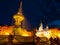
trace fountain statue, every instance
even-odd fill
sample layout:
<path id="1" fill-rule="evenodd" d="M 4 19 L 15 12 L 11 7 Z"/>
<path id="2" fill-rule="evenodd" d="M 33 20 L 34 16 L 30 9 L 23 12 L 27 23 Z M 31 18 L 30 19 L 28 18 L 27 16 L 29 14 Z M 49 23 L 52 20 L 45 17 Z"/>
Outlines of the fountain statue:
<path id="1" fill-rule="evenodd" d="M 13 17 L 15 20 L 15 25 L 17 26 L 21 26 L 21 23 L 24 19 L 24 17 L 22 13 L 22 2 L 21 0 L 20 7 L 18 13 L 13 16 Z"/>

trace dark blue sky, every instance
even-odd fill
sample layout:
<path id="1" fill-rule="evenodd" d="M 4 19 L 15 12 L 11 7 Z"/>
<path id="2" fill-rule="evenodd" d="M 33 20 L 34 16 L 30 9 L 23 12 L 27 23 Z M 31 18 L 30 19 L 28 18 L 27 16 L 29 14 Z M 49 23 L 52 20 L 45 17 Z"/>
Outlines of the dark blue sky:
<path id="1" fill-rule="evenodd" d="M 41 20 L 41 19 L 44 25 L 46 25 L 46 24 L 50 24 L 50 23 L 53 24 L 52 22 L 55 22 L 55 20 L 59 20 L 57 21 L 58 22 L 60 21 L 60 0 L 22 0 L 23 1 L 23 12 L 24 12 L 23 14 L 24 14 L 24 15 L 29 21 L 32 27 L 35 26 L 38 27 Z M 0 25 L 5 25 L 5 24 L 11 25 L 12 24 L 12 16 L 17 13 L 19 7 L 19 4 L 20 4 L 20 0 L 0 0 Z M 55 24 L 55 23 L 54 24 Z M 60 23 L 59 24 L 60 24 Z"/>

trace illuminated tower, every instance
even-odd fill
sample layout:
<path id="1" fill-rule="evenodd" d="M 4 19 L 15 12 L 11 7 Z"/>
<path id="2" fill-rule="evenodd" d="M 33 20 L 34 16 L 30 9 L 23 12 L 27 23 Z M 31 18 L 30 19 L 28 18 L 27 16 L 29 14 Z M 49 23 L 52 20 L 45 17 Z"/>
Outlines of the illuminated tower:
<path id="1" fill-rule="evenodd" d="M 39 37 L 44 37 L 43 30 L 43 25 L 41 21 L 40 26 L 38 30 L 36 30 L 36 36 Z"/>
<path id="2" fill-rule="evenodd" d="M 15 20 L 15 24 L 17 27 L 21 27 L 21 23 L 24 19 L 24 17 L 22 13 L 22 0 L 20 3 L 20 7 L 18 13 L 13 16 L 14 20 Z"/>
<path id="3" fill-rule="evenodd" d="M 42 31 L 43 29 L 43 25 L 44 24 L 40 23 L 39 31 Z"/>
<path id="4" fill-rule="evenodd" d="M 47 31 L 49 28 L 47 24 L 46 29 Z"/>

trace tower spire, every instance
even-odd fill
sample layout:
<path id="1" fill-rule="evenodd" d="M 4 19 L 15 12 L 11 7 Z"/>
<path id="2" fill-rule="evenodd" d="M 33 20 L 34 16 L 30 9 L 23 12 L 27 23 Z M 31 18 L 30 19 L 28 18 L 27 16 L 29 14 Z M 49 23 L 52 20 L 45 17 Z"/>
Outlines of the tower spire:
<path id="1" fill-rule="evenodd" d="M 43 26 L 42 21 L 40 24 L 39 31 L 42 31 L 43 30 Z"/>
<path id="2" fill-rule="evenodd" d="M 18 14 L 20 14 L 21 13 L 22 15 L 22 4 L 22 0 L 21 0 L 20 5 L 20 9 L 19 7 Z"/>

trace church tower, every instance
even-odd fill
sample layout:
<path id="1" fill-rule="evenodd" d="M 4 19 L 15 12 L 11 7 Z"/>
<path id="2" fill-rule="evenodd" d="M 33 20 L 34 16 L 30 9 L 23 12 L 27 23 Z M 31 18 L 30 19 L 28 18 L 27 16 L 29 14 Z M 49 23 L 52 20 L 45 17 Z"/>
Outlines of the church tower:
<path id="1" fill-rule="evenodd" d="M 43 26 L 42 21 L 40 24 L 39 31 L 42 31 L 43 30 Z"/>
<path id="2" fill-rule="evenodd" d="M 47 24 L 46 26 L 46 30 L 50 29 L 49 28 Z"/>

